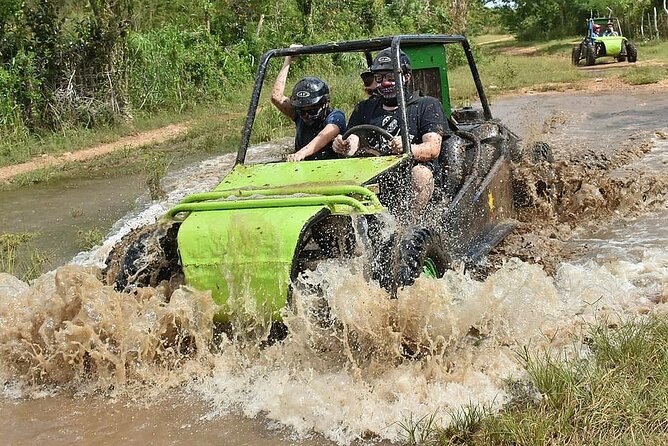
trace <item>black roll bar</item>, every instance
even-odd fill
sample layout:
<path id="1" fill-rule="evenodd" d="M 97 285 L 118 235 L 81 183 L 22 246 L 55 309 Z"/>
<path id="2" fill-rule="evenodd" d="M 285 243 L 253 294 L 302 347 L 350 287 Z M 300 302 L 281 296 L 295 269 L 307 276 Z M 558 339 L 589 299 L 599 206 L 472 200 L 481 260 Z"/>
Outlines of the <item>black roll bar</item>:
<path id="1" fill-rule="evenodd" d="M 243 164 L 245 160 L 252 128 L 256 115 L 257 108 L 269 61 L 272 57 L 279 57 L 318 54 L 326 54 L 346 52 L 361 52 L 378 51 L 390 46 L 393 56 L 393 67 L 399 81 L 398 105 L 401 111 L 400 116 L 402 131 L 402 142 L 406 150 L 410 149 L 408 138 L 404 88 L 399 55 L 400 47 L 420 46 L 426 44 L 461 44 L 465 53 L 481 104 L 485 119 L 491 120 L 492 116 L 488 101 L 486 97 L 469 42 L 463 35 L 439 35 L 417 34 L 415 35 L 404 35 L 390 36 L 361 40 L 339 42 L 269 50 L 261 56 L 256 73 L 256 77 L 246 118 L 242 131 L 242 135 L 235 164 Z"/>

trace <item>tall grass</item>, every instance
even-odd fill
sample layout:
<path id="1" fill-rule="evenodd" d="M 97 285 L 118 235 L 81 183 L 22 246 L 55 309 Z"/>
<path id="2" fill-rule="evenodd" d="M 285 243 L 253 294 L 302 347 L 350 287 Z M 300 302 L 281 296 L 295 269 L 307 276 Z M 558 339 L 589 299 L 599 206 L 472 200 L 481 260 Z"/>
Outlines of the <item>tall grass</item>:
<path id="1" fill-rule="evenodd" d="M 23 280 L 28 281 L 34 279 L 41 273 L 43 266 L 49 262 L 49 258 L 46 253 L 40 252 L 30 245 L 37 234 L 33 233 L 24 232 L 22 233 L 4 233 L 0 234 L 0 272 L 8 273 L 17 276 Z"/>
<path id="2" fill-rule="evenodd" d="M 509 391 L 515 397 L 501 412 L 494 414 L 483 408 L 469 407 L 462 410 L 449 427 L 428 425 L 427 436 L 424 432 L 425 420 L 411 421 L 405 427 L 407 444 L 488 446 L 503 445 L 664 445 L 668 440 L 668 318 L 664 316 L 654 316 L 631 321 L 620 326 L 599 325 L 592 327 L 584 340 L 589 352 L 576 358 L 556 358 L 547 354 L 541 355 L 525 350 L 518 354 L 529 376 L 528 383 L 509 383 Z M 416 432 L 422 432 L 419 437 L 421 442 L 416 442 Z"/>

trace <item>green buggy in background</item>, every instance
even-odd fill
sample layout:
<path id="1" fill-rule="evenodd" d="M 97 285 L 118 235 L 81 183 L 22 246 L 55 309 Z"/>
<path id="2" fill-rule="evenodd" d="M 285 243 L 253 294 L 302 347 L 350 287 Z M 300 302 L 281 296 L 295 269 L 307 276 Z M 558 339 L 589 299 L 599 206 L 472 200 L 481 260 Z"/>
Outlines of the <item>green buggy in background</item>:
<path id="1" fill-rule="evenodd" d="M 584 59 L 586 66 L 591 66 L 595 64 L 597 59 L 604 57 L 611 57 L 620 62 L 627 61 L 634 64 L 637 60 L 637 47 L 625 37 L 622 34 L 621 27 L 618 19 L 614 17 L 598 17 L 587 19 L 587 33 L 580 43 L 572 48 L 572 65 L 578 66 Z M 594 35 L 594 25 L 598 25 L 602 29 L 606 28 L 608 24 L 612 24 L 614 31 L 617 35 L 605 36 L 601 35 L 597 36 Z"/>

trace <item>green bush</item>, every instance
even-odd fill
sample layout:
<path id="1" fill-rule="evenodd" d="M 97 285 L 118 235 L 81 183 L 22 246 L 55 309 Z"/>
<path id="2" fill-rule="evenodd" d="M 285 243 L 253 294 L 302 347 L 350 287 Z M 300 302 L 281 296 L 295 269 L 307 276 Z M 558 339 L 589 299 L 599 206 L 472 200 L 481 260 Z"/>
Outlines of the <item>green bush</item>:
<path id="1" fill-rule="evenodd" d="M 214 37 L 203 29 L 192 31 L 182 31 L 169 26 L 144 33 L 131 33 L 128 39 L 129 59 L 129 92 L 130 100 L 135 110 L 150 112 L 162 109 L 171 109 L 179 111 L 186 107 L 200 103 L 214 101 L 220 98 L 224 90 L 249 79 L 252 71 L 251 60 L 242 56 L 233 48 L 222 48 L 216 41 Z"/>

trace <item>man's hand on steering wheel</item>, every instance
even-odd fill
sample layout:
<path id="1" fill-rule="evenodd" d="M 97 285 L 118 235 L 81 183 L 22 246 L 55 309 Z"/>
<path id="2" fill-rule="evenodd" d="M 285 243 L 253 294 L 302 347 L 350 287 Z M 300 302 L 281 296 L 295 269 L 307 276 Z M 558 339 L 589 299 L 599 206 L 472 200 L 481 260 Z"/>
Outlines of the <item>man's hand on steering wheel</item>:
<path id="1" fill-rule="evenodd" d="M 391 134 L 384 129 L 375 125 L 363 124 L 351 128 L 342 136 L 337 137 L 334 141 L 333 146 L 334 150 L 338 153 L 350 156 L 357 154 L 378 156 L 383 155 L 380 147 L 373 147 L 369 146 L 369 133 L 376 135 L 389 142 L 391 153 L 397 154 L 402 152 L 401 138 L 398 139 L 398 147 Z M 364 140 L 364 144 L 360 144 L 360 140 Z"/>
<path id="2" fill-rule="evenodd" d="M 402 137 L 400 136 L 394 136 L 389 142 L 389 147 L 392 154 L 400 154 L 404 152 Z"/>
<path id="3" fill-rule="evenodd" d="M 333 149 L 336 153 L 347 156 L 351 156 L 355 154 L 359 146 L 359 137 L 356 135 L 351 135 L 344 139 L 342 135 L 338 135 L 333 141 Z"/>

